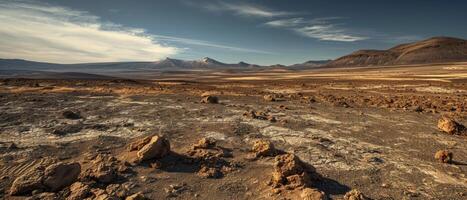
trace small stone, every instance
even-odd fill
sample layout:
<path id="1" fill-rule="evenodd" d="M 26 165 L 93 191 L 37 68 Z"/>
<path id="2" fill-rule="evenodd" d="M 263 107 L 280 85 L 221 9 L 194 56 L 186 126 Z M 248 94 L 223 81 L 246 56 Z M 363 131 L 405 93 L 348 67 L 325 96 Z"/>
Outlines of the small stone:
<path id="1" fill-rule="evenodd" d="M 72 110 L 67 110 L 63 112 L 62 111 L 62 116 L 68 119 L 74 119 L 72 120 L 80 119 L 81 117 L 81 116 L 78 112 L 70 111 Z"/>
<path id="2" fill-rule="evenodd" d="M 125 200 L 147 200 L 147 199 L 141 192 L 137 192 L 139 193 L 136 193 L 132 195 L 125 198 Z"/>
<path id="3" fill-rule="evenodd" d="M 207 138 L 203 138 L 199 140 L 198 143 L 193 145 L 193 149 L 205 149 L 213 147 L 217 144 L 216 143 L 214 140 Z"/>
<path id="4" fill-rule="evenodd" d="M 274 95 L 266 95 L 262 97 L 264 98 L 263 99 L 267 101 L 271 101 L 270 102 L 277 100 L 272 96 Z"/>
<path id="5" fill-rule="evenodd" d="M 215 104 L 219 103 L 219 101 L 218 97 L 212 96 L 208 96 L 210 95 L 203 97 L 201 101 L 201 103 L 206 103 Z"/>
<path id="6" fill-rule="evenodd" d="M 205 178 L 220 178 L 222 175 L 222 173 L 216 168 L 209 167 L 205 166 L 202 166 L 200 170 L 197 173 L 198 176 Z"/>
<path id="7" fill-rule="evenodd" d="M 252 151 L 255 155 L 257 157 L 270 156 L 274 156 L 276 152 L 276 151 L 273 144 L 269 141 L 263 140 L 258 140 L 253 143 Z"/>
<path id="8" fill-rule="evenodd" d="M 352 189 L 351 191 L 347 192 L 344 196 L 344 200 L 368 200 L 368 199 L 363 193 L 356 189 Z"/>
<path id="9" fill-rule="evenodd" d="M 453 156 L 452 152 L 450 152 L 447 150 L 440 150 L 436 152 L 434 157 L 438 160 L 443 163 L 451 163 L 452 161 Z"/>
<path id="10" fill-rule="evenodd" d="M 324 192 L 318 190 L 313 188 L 304 188 L 300 196 L 302 200 L 326 200 L 328 199 Z"/>

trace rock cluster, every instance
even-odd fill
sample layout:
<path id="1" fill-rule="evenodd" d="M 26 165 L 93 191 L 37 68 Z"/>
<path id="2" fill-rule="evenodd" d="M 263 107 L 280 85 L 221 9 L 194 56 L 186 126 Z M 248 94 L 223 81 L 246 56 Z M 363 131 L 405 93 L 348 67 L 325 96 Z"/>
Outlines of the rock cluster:
<path id="1" fill-rule="evenodd" d="M 233 164 L 225 160 L 224 157 L 228 155 L 223 148 L 217 146 L 215 141 L 211 139 L 207 138 L 202 138 L 195 144 L 192 147 L 187 153 L 188 156 L 194 160 L 191 161 L 200 166 L 199 171 L 198 169 L 197 175 L 204 178 L 218 178 L 222 177 L 226 173 L 231 172 L 234 168 Z"/>

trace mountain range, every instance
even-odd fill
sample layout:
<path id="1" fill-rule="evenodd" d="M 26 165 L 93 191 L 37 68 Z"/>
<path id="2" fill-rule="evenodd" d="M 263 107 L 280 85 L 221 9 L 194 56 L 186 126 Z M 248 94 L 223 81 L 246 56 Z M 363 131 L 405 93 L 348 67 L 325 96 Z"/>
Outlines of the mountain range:
<path id="1" fill-rule="evenodd" d="M 221 70 L 245 70 L 281 68 L 285 69 L 298 70 L 317 68 L 334 67 L 386 66 L 393 65 L 418 64 L 467 61 L 467 40 L 449 37 L 434 37 L 429 39 L 421 41 L 406 44 L 402 44 L 386 50 L 360 50 L 334 60 L 326 60 L 308 61 L 303 63 L 286 66 L 278 64 L 267 66 L 263 66 L 242 62 L 231 64 L 221 62 L 208 57 L 203 58 L 199 60 L 184 60 L 169 58 L 153 62 L 119 62 L 97 63 L 63 64 L 48 63 L 14 59 L 0 59 L 0 75 L 31 72 L 37 71 L 48 72 L 76 72 L 104 74 L 107 72 L 160 71 Z"/>

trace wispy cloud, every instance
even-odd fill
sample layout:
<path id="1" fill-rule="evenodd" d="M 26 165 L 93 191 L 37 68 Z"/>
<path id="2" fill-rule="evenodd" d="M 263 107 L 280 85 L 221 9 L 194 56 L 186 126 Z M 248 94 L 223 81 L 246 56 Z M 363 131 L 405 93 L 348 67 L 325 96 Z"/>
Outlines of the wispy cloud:
<path id="1" fill-rule="evenodd" d="M 176 37 L 160 35 L 151 35 L 158 41 L 163 41 L 179 43 L 190 45 L 194 45 L 207 47 L 223 49 L 231 51 L 243 52 L 247 53 L 268 54 L 275 54 L 275 53 L 267 51 L 260 50 L 254 49 L 244 48 L 231 46 L 213 43 L 208 41 L 200 40 L 185 38 Z"/>
<path id="2" fill-rule="evenodd" d="M 249 17 L 267 17 L 265 18 L 284 16 L 292 15 L 296 14 L 296 13 L 284 11 L 279 11 L 268 8 L 262 6 L 244 3 L 236 3 L 216 2 L 218 3 L 213 3 L 207 4 L 203 6 L 205 9 L 216 12 L 221 12 L 228 11 L 232 12 L 237 15 Z"/>
<path id="3" fill-rule="evenodd" d="M 180 49 L 176 47 L 163 45 L 145 33 L 144 29 L 138 29 L 125 27 L 115 24 L 101 22 L 97 16 L 63 7 L 38 3 L 14 1 L 5 1 L 0 4 L 0 50 L 0 57 L 7 58 L 20 58 L 41 61 L 65 63 L 88 62 L 124 61 L 137 60 L 155 60 L 178 53 Z"/>
<path id="4" fill-rule="evenodd" d="M 270 27 L 279 28 L 284 28 L 295 32 L 301 35 L 308 37 L 313 38 L 324 41 L 330 41 L 351 42 L 364 40 L 369 38 L 364 36 L 359 36 L 355 34 L 350 33 L 347 29 L 340 27 L 340 25 L 336 23 L 333 23 L 334 20 L 341 19 L 341 17 L 330 17 L 316 18 L 308 20 L 300 17 L 298 18 L 282 19 L 278 20 L 270 21 L 263 24 Z"/>

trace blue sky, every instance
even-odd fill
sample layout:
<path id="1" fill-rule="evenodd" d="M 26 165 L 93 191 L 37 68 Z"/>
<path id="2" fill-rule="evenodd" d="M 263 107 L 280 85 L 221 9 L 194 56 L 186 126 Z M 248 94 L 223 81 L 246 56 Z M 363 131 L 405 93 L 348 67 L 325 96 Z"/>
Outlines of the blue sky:
<path id="1" fill-rule="evenodd" d="M 0 0 L 0 58 L 17 58 L 41 61 L 65 63 L 122 61 L 152 61 L 168 57 L 184 59 L 199 59 L 203 57 L 210 57 L 223 62 L 234 63 L 241 61 L 258 64 L 288 64 L 299 63 L 309 60 L 330 59 L 338 57 L 359 49 L 385 49 L 400 43 L 409 42 L 435 36 L 467 37 L 467 2 L 458 0 L 444 1 L 429 0 L 421 1 L 366 1 L 362 0 L 348 1 L 287 0 L 237 1 L 170 0 L 165 1 L 145 0 L 130 1 L 126 0 L 64 0 L 58 1 L 46 0 L 42 1 L 26 0 Z"/>

